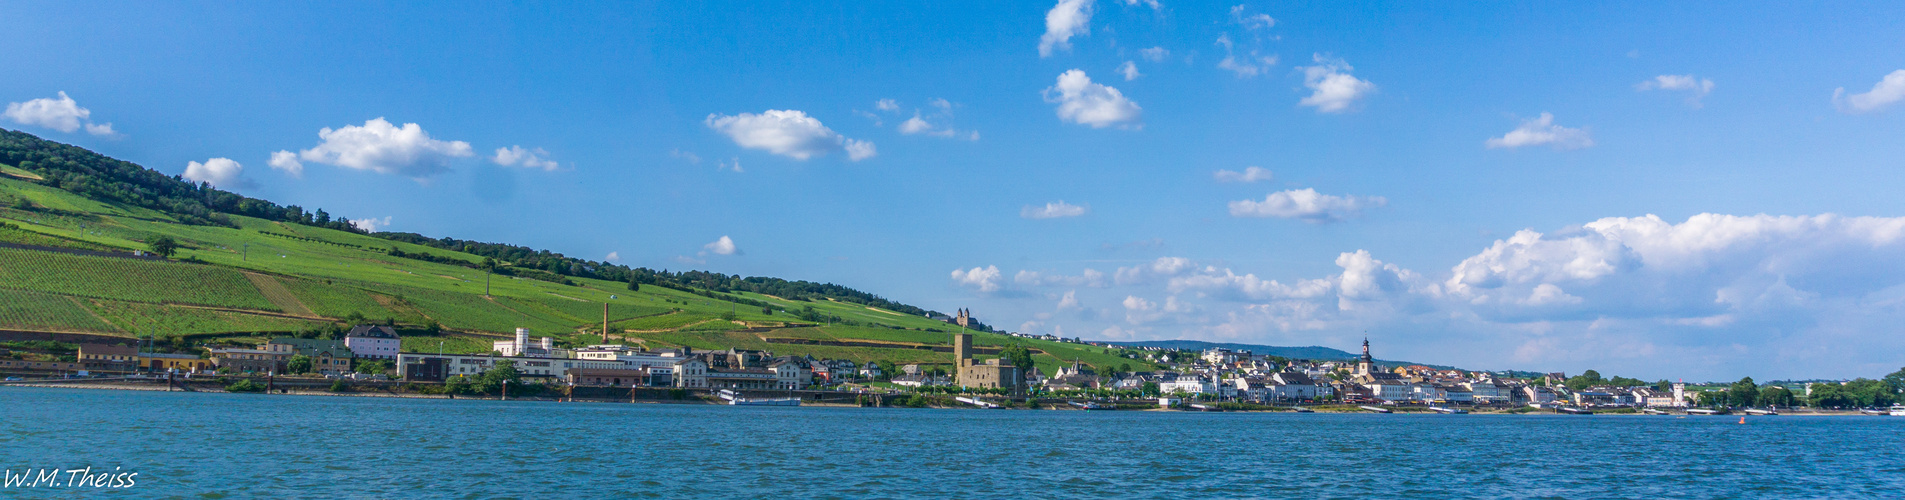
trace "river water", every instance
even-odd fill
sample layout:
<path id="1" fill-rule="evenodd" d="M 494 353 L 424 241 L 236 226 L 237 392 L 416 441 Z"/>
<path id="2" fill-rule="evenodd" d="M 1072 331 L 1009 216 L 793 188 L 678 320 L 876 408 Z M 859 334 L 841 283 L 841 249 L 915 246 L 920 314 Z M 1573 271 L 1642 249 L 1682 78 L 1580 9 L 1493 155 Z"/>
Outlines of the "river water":
<path id="1" fill-rule="evenodd" d="M 1638 498 L 1905 498 L 1905 417 L 1846 417 L 1739 417 L 1476 415 L 1283 414 L 735 407 L 702 405 L 610 404 L 285 396 L 0 387 L 0 466 L 15 474 L 48 468 L 137 472 L 133 488 L 8 487 L 0 496 L 34 498 L 93 496 L 208 498 L 446 498 L 765 497 L 814 498 L 1187 498 Z"/>

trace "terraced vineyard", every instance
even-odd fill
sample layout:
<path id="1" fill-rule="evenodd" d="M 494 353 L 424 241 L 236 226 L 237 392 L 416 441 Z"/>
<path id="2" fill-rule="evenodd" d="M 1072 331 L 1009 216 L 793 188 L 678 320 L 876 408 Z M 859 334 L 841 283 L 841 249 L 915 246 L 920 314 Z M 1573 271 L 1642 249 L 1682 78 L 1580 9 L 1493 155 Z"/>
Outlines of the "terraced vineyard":
<path id="1" fill-rule="evenodd" d="M 152 334 L 157 335 L 184 334 L 279 332 L 290 332 L 318 327 L 326 322 L 179 306 L 103 300 L 86 300 L 93 311 L 111 321 L 120 330 L 136 335 Z"/>
<path id="2" fill-rule="evenodd" d="M 42 293 L 0 289 L 0 329 L 41 330 L 116 333 L 117 329 L 101 320 L 69 297 Z"/>
<path id="3" fill-rule="evenodd" d="M 232 269 L 201 265 L 67 254 L 41 251 L 0 248 L 0 288 L 48 292 L 73 296 L 156 303 L 168 302 L 272 311 L 280 311 L 239 272 Z"/>

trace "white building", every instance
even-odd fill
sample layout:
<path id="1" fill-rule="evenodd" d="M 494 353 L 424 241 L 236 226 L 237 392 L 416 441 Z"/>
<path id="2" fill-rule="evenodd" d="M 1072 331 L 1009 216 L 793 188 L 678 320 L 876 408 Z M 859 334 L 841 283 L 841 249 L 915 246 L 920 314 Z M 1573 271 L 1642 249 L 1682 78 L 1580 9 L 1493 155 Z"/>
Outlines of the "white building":
<path id="1" fill-rule="evenodd" d="M 493 350 L 501 355 L 509 357 L 551 357 L 556 353 L 552 337 L 542 337 L 538 343 L 532 344 L 528 336 L 529 330 L 525 328 L 516 328 L 514 340 L 493 342 Z"/>
<path id="2" fill-rule="evenodd" d="M 346 347 L 352 351 L 354 357 L 361 358 L 394 360 L 398 356 L 401 345 L 401 340 L 392 327 L 387 326 L 369 325 L 357 325 L 348 332 L 344 341 Z"/>
<path id="3" fill-rule="evenodd" d="M 1200 375 L 1192 374 L 1184 374 L 1177 377 L 1173 380 L 1160 383 L 1159 388 L 1160 392 L 1166 394 L 1196 394 L 1217 393 L 1216 385 Z"/>
<path id="4" fill-rule="evenodd" d="M 506 363 L 513 365 L 524 378 L 555 378 L 563 376 L 568 369 L 575 368 L 604 369 L 623 369 L 627 366 L 619 362 L 555 358 L 494 356 L 486 354 L 439 354 L 399 353 L 397 360 L 398 375 L 400 379 L 441 380 L 457 376 L 477 376 L 488 370 Z"/>
<path id="5" fill-rule="evenodd" d="M 1406 401 L 1415 397 L 1414 384 L 1398 379 L 1389 378 L 1375 380 L 1364 385 L 1370 390 L 1373 397 L 1387 401 Z"/>

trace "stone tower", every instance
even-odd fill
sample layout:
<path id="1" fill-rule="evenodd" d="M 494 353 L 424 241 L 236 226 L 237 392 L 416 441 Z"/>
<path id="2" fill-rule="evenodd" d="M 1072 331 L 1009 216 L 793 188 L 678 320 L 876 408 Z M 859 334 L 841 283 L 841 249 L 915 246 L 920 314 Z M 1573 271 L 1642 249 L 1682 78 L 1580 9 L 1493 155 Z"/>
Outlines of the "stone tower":
<path id="1" fill-rule="evenodd" d="M 1373 372 L 1373 359 L 1370 354 L 1369 345 L 1369 341 L 1365 337 L 1362 347 L 1362 354 L 1357 364 L 1356 375 L 1367 375 Z"/>

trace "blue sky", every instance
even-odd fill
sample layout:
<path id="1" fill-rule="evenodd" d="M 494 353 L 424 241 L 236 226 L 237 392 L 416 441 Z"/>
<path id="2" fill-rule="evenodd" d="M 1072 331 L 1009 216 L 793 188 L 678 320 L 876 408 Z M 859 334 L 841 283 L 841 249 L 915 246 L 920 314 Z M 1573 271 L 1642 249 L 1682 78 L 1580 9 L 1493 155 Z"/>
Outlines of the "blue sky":
<path id="1" fill-rule="evenodd" d="M 1890 3 L 1760 6 L 1722 3 L 1456 6 L 1410 4 L 1098 2 L 966 4 L 717 2 L 652 5 L 545 4 L 15 3 L 0 5 L 0 27 L 8 33 L 0 100 L 12 104 L 1 124 L 260 197 L 376 222 L 381 229 L 516 243 L 631 265 L 837 282 L 936 310 L 966 307 L 1000 328 L 1094 339 L 1194 339 L 1352 348 L 1366 330 L 1381 356 L 1488 367 L 1691 378 L 1875 376 L 1898 369 L 1905 290 L 1901 153 L 1905 153 L 1905 8 Z"/>

